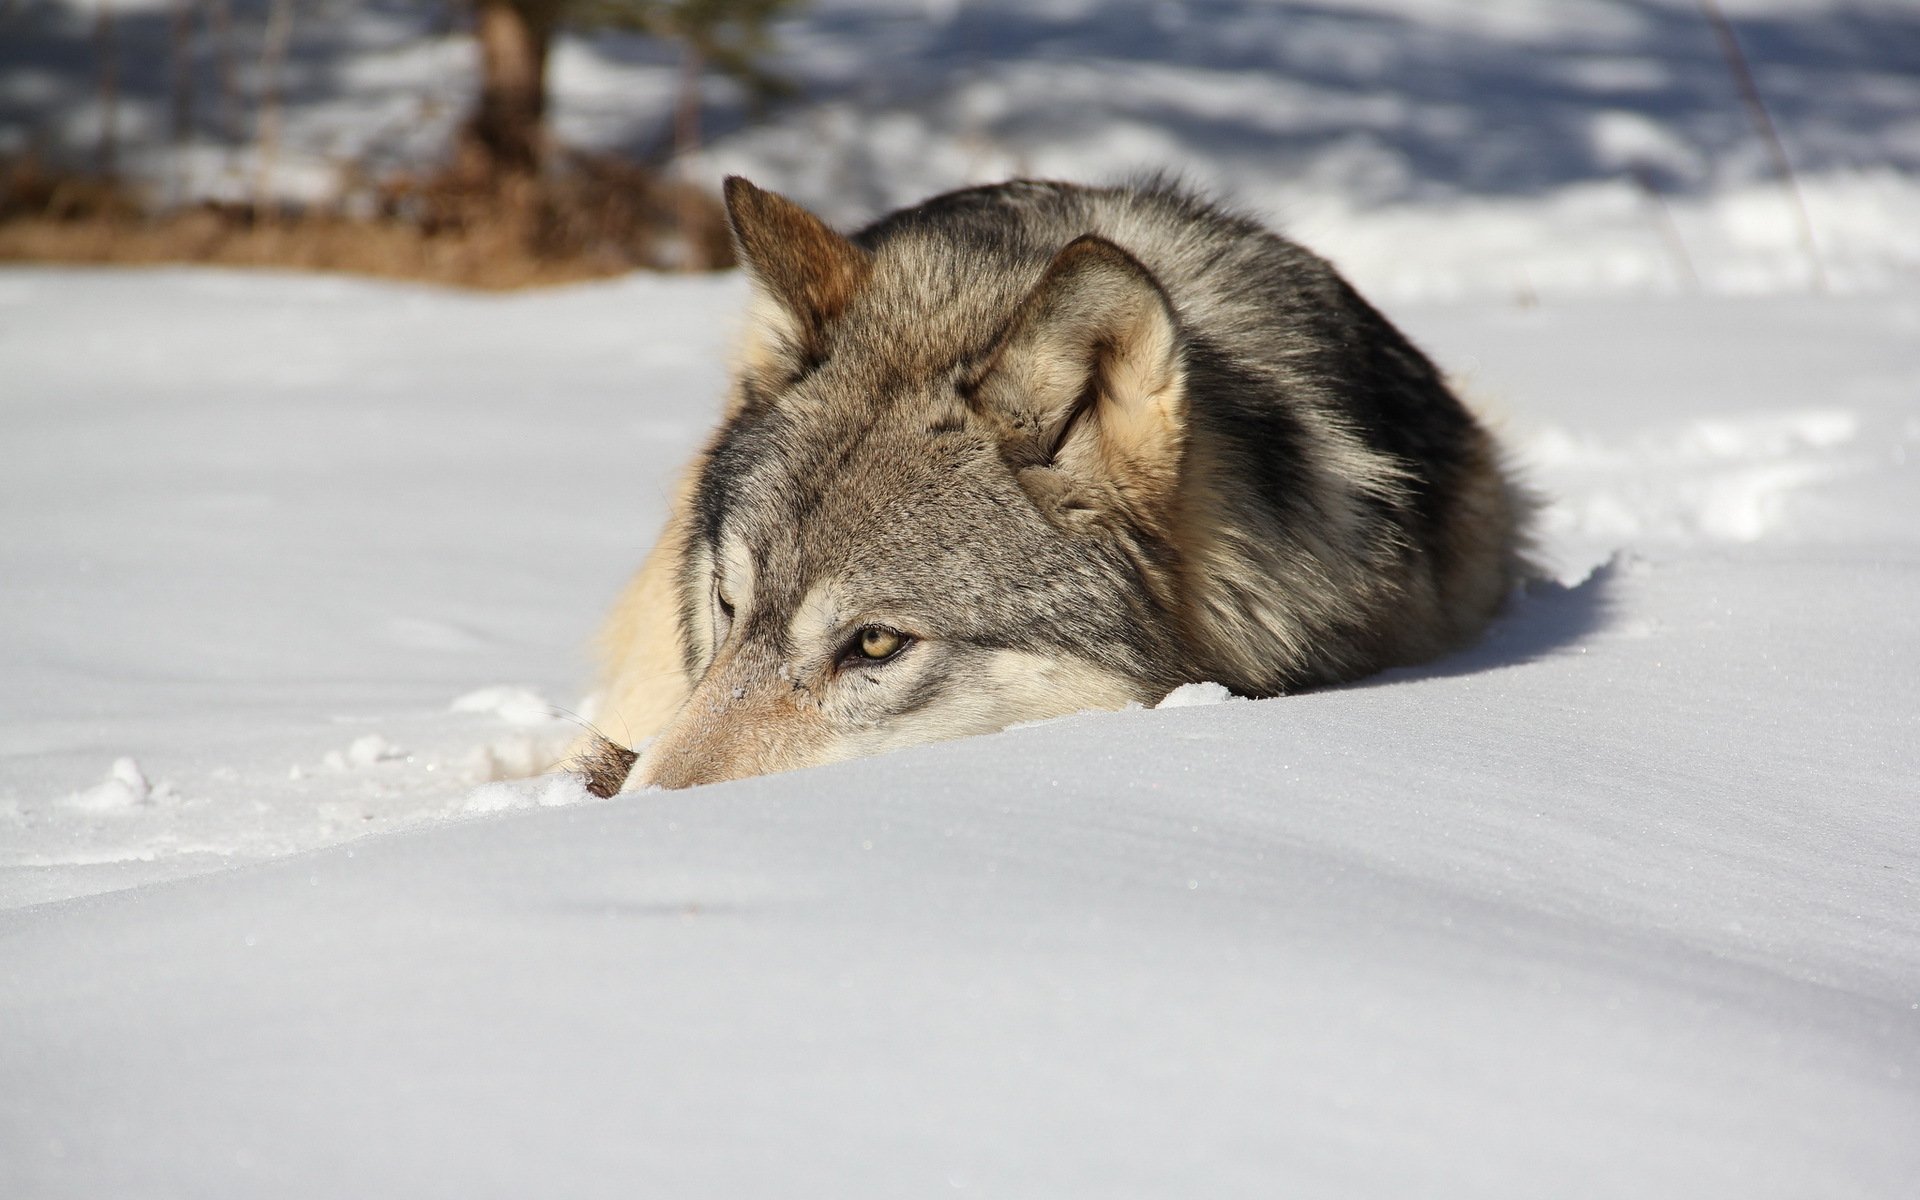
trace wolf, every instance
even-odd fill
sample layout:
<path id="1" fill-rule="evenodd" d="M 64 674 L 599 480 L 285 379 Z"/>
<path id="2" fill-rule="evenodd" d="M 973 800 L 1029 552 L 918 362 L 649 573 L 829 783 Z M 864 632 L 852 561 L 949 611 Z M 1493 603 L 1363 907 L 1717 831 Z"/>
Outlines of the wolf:
<path id="1" fill-rule="evenodd" d="M 1110 188 L 1025 180 L 944 193 L 844 236 L 796 203 L 735 176 L 724 183 L 725 208 L 751 293 L 746 332 L 718 427 L 683 476 L 662 538 L 613 608 L 602 637 L 599 725 L 649 740 L 642 754 L 596 739 L 586 773 L 594 791 L 687 786 L 809 766 L 1086 710 L 1154 703 L 1183 682 L 1215 681 L 1246 697 L 1278 696 L 1430 659 L 1476 638 L 1526 571 L 1527 494 L 1504 470 L 1500 449 L 1427 358 L 1319 256 L 1163 178 Z"/>

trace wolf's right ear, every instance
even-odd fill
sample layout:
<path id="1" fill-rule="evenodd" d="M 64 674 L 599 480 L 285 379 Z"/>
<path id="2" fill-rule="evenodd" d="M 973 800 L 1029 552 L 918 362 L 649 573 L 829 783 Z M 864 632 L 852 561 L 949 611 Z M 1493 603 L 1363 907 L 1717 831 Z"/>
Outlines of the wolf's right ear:
<path id="1" fill-rule="evenodd" d="M 824 354 L 825 334 L 867 282 L 872 270 L 872 257 L 801 206 L 777 194 L 759 188 L 740 176 L 729 176 L 723 185 L 724 198 L 738 257 L 754 283 L 758 299 L 754 333 L 765 352 L 783 358 L 790 369 L 799 370 Z"/>
<path id="2" fill-rule="evenodd" d="M 1146 267 L 1114 242 L 1087 234 L 1061 249 L 1020 306 L 974 388 L 975 402 L 1002 422 L 1008 452 L 1019 468 L 1042 468 L 1065 483 L 1112 489 L 1142 518 L 1164 511 L 1175 487 L 1185 452 L 1187 415 L 1183 342 L 1177 319 L 1161 286 Z"/>

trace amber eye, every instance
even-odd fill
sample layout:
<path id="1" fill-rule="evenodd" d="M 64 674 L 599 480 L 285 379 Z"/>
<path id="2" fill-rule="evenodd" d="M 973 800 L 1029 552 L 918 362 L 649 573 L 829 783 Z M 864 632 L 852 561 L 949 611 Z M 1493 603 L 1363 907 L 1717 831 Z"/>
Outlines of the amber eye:
<path id="1" fill-rule="evenodd" d="M 897 631 L 879 626 L 866 626 L 859 630 L 850 642 L 848 658 L 855 661 L 880 662 L 890 659 L 906 644 L 907 638 Z"/>

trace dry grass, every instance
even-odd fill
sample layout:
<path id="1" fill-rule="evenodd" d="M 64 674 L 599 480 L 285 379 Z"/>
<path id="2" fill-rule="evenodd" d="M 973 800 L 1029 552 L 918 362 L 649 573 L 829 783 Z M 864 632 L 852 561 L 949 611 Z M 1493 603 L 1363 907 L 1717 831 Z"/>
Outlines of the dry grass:
<path id="1" fill-rule="evenodd" d="M 607 160 L 576 158 L 552 180 L 519 180 L 485 188 L 463 186 L 449 176 L 391 179 L 370 190 L 370 215 L 350 215 L 343 207 L 297 209 L 209 203 L 167 211 L 149 210 L 134 191 L 111 180 L 49 173 L 28 162 L 0 171 L 0 261 L 111 264 L 191 263 L 344 272 L 486 289 L 522 288 L 610 276 L 636 269 L 711 269 L 732 264 L 723 215 L 715 199 L 632 166 Z"/>

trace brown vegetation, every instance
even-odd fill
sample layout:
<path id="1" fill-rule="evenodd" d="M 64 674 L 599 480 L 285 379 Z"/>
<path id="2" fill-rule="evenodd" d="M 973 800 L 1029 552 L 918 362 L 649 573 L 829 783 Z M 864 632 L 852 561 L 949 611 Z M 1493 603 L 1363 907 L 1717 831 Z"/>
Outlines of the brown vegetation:
<path id="1" fill-rule="evenodd" d="M 718 201 L 692 187 L 619 160 L 570 154 L 564 164 L 540 177 L 495 178 L 465 183 L 454 170 L 418 178 L 395 177 L 363 190 L 356 205 L 300 207 L 208 201 L 168 211 L 149 207 L 136 191 L 107 177 L 51 173 L 29 160 L 0 170 L 0 260 L 108 264 L 194 263 L 339 271 L 493 289 L 543 285 L 612 275 L 637 268 L 704 269 L 731 265 L 731 250 Z"/>
<path id="2" fill-rule="evenodd" d="M 253 104 L 249 198 L 156 204 L 118 175 L 120 50 L 111 8 L 100 9 L 93 44 L 102 120 L 93 170 L 49 169 L 33 156 L 0 165 L 0 262 L 157 263 L 176 262 L 344 271 L 486 288 L 510 288 L 605 276 L 633 269 L 704 270 L 732 266 L 732 248 L 718 198 L 691 184 L 679 168 L 699 147 L 700 87 L 709 71 L 728 75 L 759 97 L 779 90 L 758 59 L 769 48 L 768 21 L 797 0 L 468 0 L 480 86 L 444 160 L 374 180 L 345 163 L 338 201 L 293 206 L 276 200 L 269 181 L 282 146 L 282 75 L 295 39 L 293 0 L 273 0 L 262 35 Z M 672 155 L 654 167 L 557 145 L 548 126 L 548 65 L 555 31 L 563 24 L 640 30 L 682 46 L 684 67 L 673 115 Z M 228 8 L 210 0 L 181 0 L 170 26 L 170 99 L 175 149 L 193 136 L 195 30 L 214 33 L 224 139 L 240 141 Z"/>

